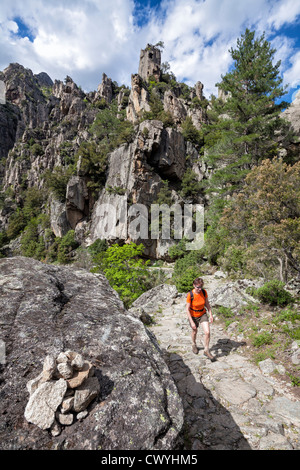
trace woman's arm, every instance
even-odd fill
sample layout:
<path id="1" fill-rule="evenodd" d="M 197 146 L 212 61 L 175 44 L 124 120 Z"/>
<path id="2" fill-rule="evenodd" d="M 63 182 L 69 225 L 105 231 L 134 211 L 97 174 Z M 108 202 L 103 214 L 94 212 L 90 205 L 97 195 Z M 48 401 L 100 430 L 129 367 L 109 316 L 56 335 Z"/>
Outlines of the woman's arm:
<path id="1" fill-rule="evenodd" d="M 187 301 L 186 306 L 186 310 L 187 314 L 190 324 L 193 329 L 197 329 L 197 328 L 192 318 L 190 310 L 191 306 L 191 303 L 188 303 Z"/>
<path id="2" fill-rule="evenodd" d="M 208 296 L 207 298 L 206 296 L 205 305 L 209 313 L 209 320 L 212 324 L 213 320 L 213 317 L 211 308 L 210 304 L 208 300 Z"/>

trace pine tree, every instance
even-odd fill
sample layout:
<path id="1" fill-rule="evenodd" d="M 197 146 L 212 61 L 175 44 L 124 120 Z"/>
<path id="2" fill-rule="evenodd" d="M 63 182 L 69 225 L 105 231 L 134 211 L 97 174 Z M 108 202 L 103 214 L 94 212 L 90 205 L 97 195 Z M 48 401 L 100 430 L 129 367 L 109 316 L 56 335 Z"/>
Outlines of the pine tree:
<path id="1" fill-rule="evenodd" d="M 233 69 L 222 77 L 222 81 L 217 85 L 223 97 L 213 100 L 210 115 L 211 124 L 206 128 L 205 145 L 207 158 L 217 169 L 210 181 L 210 186 L 222 193 L 229 194 L 239 186 L 250 169 L 265 158 L 271 158 L 277 154 L 278 149 L 277 138 L 279 133 L 283 134 L 287 133 L 288 126 L 280 116 L 281 111 L 288 106 L 286 102 L 278 100 L 286 93 L 279 73 L 280 61 L 273 65 L 274 55 L 276 51 L 265 38 L 265 34 L 255 39 L 255 32 L 246 29 L 245 33 L 237 41 L 237 48 L 229 50 L 235 63 Z"/>

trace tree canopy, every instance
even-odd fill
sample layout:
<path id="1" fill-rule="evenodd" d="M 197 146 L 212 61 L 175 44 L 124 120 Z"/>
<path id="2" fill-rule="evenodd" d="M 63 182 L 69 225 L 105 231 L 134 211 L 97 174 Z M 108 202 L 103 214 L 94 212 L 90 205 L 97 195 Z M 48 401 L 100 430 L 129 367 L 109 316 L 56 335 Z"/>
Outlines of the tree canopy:
<path id="1" fill-rule="evenodd" d="M 286 280 L 286 268 L 288 263 L 296 272 L 300 273 L 300 162 L 290 166 L 281 159 L 266 159 L 258 166 L 254 168 L 247 176 L 243 190 L 234 196 L 229 205 L 224 211 L 219 225 L 226 230 L 227 241 L 229 248 L 225 253 L 226 262 L 229 267 L 233 257 L 233 247 L 242 253 L 241 266 L 248 264 L 248 268 L 256 275 L 263 271 L 262 266 L 270 266 L 275 263 L 279 263 L 282 280 Z"/>
<path id="2" fill-rule="evenodd" d="M 290 127 L 280 116 L 281 111 L 288 106 L 286 102 L 280 100 L 286 91 L 282 84 L 279 68 L 280 61 L 273 65 L 275 50 L 265 38 L 264 33 L 261 37 L 255 38 L 255 33 L 246 28 L 245 33 L 237 41 L 237 48 L 229 50 L 234 61 L 233 69 L 222 77 L 221 82 L 217 84 L 220 91 L 219 98 L 213 100 L 209 115 L 210 123 L 206 128 L 205 141 L 205 154 L 209 162 L 217 168 L 210 182 L 210 186 L 222 194 L 231 194 L 241 183 L 250 169 L 266 158 L 271 158 L 277 155 L 278 147 L 278 135 L 286 135 Z"/>

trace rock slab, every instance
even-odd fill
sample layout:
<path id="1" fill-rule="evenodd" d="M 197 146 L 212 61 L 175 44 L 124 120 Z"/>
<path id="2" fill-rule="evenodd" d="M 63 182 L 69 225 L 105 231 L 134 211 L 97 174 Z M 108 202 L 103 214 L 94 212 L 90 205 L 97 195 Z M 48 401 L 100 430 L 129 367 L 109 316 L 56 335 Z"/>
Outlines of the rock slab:
<path id="1" fill-rule="evenodd" d="M 4 450 L 56 449 L 69 450 L 96 450 L 100 448 L 105 450 L 172 449 L 177 448 L 180 442 L 183 423 L 183 409 L 182 402 L 161 351 L 153 337 L 140 320 L 129 314 L 117 294 L 110 286 L 104 276 L 65 266 L 48 265 L 29 258 L 18 257 L 0 259 L 0 339 L 6 343 L 6 362 L 1 367 L 0 395 L 0 448 Z M 39 425 L 44 428 L 49 425 L 53 417 L 56 403 L 49 404 L 45 396 L 47 387 L 52 385 L 42 385 L 41 373 L 46 356 L 56 357 L 63 351 L 79 351 L 94 367 L 94 376 L 100 383 L 100 393 L 91 404 L 86 417 L 76 418 L 72 425 L 53 424 L 52 434 L 27 421 L 24 414 L 29 398 L 27 385 L 31 380 L 31 391 L 41 397 L 40 402 L 47 411 L 47 419 Z M 62 379 L 59 391 L 59 400 L 67 386 L 66 399 L 71 390 L 67 385 L 67 379 Z M 34 413 L 28 405 L 26 416 L 32 418 Z"/>
<path id="2" fill-rule="evenodd" d="M 55 418 L 55 412 L 62 401 L 68 385 L 64 379 L 61 379 L 56 382 L 55 381 L 43 383 L 33 392 L 25 409 L 25 418 L 30 422 L 37 425 L 39 428 L 44 429 L 50 428 L 54 422 Z"/>

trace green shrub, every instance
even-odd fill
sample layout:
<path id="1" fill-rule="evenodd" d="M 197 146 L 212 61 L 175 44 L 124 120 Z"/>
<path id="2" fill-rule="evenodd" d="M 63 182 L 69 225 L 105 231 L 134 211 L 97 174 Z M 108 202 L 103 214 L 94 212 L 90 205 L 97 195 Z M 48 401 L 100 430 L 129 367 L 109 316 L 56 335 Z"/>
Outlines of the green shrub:
<path id="1" fill-rule="evenodd" d="M 168 253 L 172 260 L 178 260 L 176 259 L 181 258 L 184 256 L 188 254 L 188 250 L 186 248 L 186 243 L 189 241 L 184 237 L 175 244 L 169 248 Z"/>
<path id="2" fill-rule="evenodd" d="M 299 387 L 300 385 L 300 378 L 288 372 L 287 371 L 287 375 L 290 377 L 292 386 Z"/>
<path id="3" fill-rule="evenodd" d="M 21 251 L 22 255 L 40 260 L 45 258 L 47 255 L 47 250 L 46 246 L 49 239 L 48 235 L 49 231 L 52 233 L 51 229 L 49 229 L 49 217 L 45 214 L 40 214 L 39 216 L 31 218 L 24 229 L 22 234 L 20 243 L 21 245 Z"/>
<path id="4" fill-rule="evenodd" d="M 271 333 L 267 332 L 264 332 L 257 335 L 253 336 L 252 342 L 253 342 L 254 347 L 260 347 L 264 345 L 268 345 L 272 344 L 273 340 L 273 336 Z"/>
<path id="5" fill-rule="evenodd" d="M 96 102 L 94 104 L 95 107 L 100 109 L 104 109 L 108 107 L 108 104 L 104 98 L 103 98 L 96 100 Z"/>
<path id="6" fill-rule="evenodd" d="M 74 151 L 72 142 L 66 141 L 61 144 L 59 149 L 60 155 L 61 158 L 65 166 L 66 165 L 74 164 Z"/>
<path id="7" fill-rule="evenodd" d="M 10 217 L 6 233 L 7 238 L 11 240 L 15 239 L 22 231 L 27 225 L 31 219 L 37 217 L 41 213 L 43 204 L 45 200 L 45 196 L 44 192 L 40 190 L 36 187 L 31 187 L 22 193 L 22 195 L 24 202 L 23 208 L 19 207 L 16 210 Z"/>
<path id="8" fill-rule="evenodd" d="M 113 187 L 109 185 L 105 188 L 107 192 L 111 194 L 124 195 L 126 194 L 126 189 L 118 186 L 115 186 Z"/>
<path id="9" fill-rule="evenodd" d="M 98 176 L 104 172 L 106 168 L 108 148 L 105 147 L 104 142 L 102 143 L 101 147 L 97 145 L 94 141 L 85 141 L 81 143 L 81 144 L 75 155 L 75 159 L 76 165 L 80 157 L 81 161 L 80 171 L 87 175 L 87 176 L 92 177 L 94 173 Z"/>
<path id="10" fill-rule="evenodd" d="M 7 233 L 5 231 L 1 231 L 3 232 L 0 232 L 0 248 L 7 244 L 9 240 L 8 241 Z"/>
<path id="11" fill-rule="evenodd" d="M 164 127 L 173 127 L 174 123 L 173 117 L 170 112 L 164 110 L 163 104 L 161 100 L 159 90 L 157 89 L 156 82 L 152 82 L 155 84 L 155 88 L 150 90 L 150 97 L 149 101 L 150 107 L 150 111 L 144 112 L 142 120 L 159 120 L 163 123 Z"/>
<path id="12" fill-rule="evenodd" d="M 223 269 L 228 272 L 234 273 L 238 273 L 242 271 L 244 267 L 245 263 L 245 246 L 237 246 L 233 244 L 226 249 L 224 255 L 219 259 Z"/>
<path id="13" fill-rule="evenodd" d="M 43 155 L 44 151 L 43 152 L 43 147 L 39 144 L 38 143 L 34 143 L 31 147 L 31 151 L 32 155 L 36 156 L 40 156 Z"/>
<path id="14" fill-rule="evenodd" d="M 155 204 L 160 204 L 158 205 L 166 204 L 169 206 L 173 205 L 172 204 L 172 192 L 170 188 L 169 190 L 169 183 L 167 180 L 163 180 L 163 185 L 160 189 L 158 193 L 157 197 L 155 201 Z"/>
<path id="15" fill-rule="evenodd" d="M 291 339 L 296 341 L 299 340 L 300 340 L 300 326 L 295 328 L 289 328 L 289 326 L 285 325 L 284 325 L 282 329 L 282 331 L 288 335 Z"/>
<path id="16" fill-rule="evenodd" d="M 108 154 L 124 143 L 129 143 L 133 140 L 135 132 L 133 124 L 123 119 L 118 117 L 119 115 L 116 103 L 112 103 L 110 106 L 103 109 L 98 113 L 90 129 L 92 136 L 90 140 L 82 142 L 74 157 L 76 166 L 80 158 L 80 173 L 85 175 L 88 178 L 87 187 L 95 194 L 104 186 L 105 182 L 108 157 Z"/>
<path id="17" fill-rule="evenodd" d="M 273 280 L 268 282 L 262 287 L 257 289 L 254 293 L 257 297 L 262 303 L 266 303 L 272 305 L 280 306 L 284 306 L 288 304 L 293 302 L 293 297 L 289 292 L 284 289 L 284 283 L 277 280 Z"/>
<path id="18" fill-rule="evenodd" d="M 64 264 L 68 263 L 70 260 L 70 253 L 79 246 L 77 241 L 75 239 L 75 231 L 73 230 L 69 230 L 66 235 L 63 236 L 58 242 L 57 259 L 58 262 Z"/>
<path id="19" fill-rule="evenodd" d="M 131 141 L 133 137 L 134 132 L 134 128 L 133 124 L 123 119 L 124 118 L 119 119 L 119 114 L 118 109 L 116 103 L 113 102 L 110 107 L 102 110 L 98 113 L 90 129 L 95 138 L 101 140 L 105 139 L 107 146 L 107 151 L 110 152 L 123 143 L 127 143 Z"/>
<path id="20" fill-rule="evenodd" d="M 181 125 L 182 129 L 182 134 L 186 140 L 190 141 L 191 142 L 196 145 L 200 143 L 201 143 L 201 134 L 194 125 L 191 117 L 189 115 Z"/>
<path id="21" fill-rule="evenodd" d="M 68 182 L 73 172 L 73 168 L 71 166 L 67 167 L 57 166 L 52 171 L 48 170 L 44 173 L 45 183 L 47 188 L 52 191 L 56 199 L 60 201 L 60 202 L 64 202 L 66 197 L 66 191 Z"/>
<path id="22" fill-rule="evenodd" d="M 174 124 L 174 120 L 172 114 L 168 111 L 164 111 L 163 109 L 158 115 L 158 120 L 160 120 L 165 128 L 170 127 L 172 127 Z"/>
<path id="23" fill-rule="evenodd" d="M 15 239 L 25 227 L 26 225 L 26 220 L 22 210 L 18 207 L 17 209 L 10 217 L 6 233 L 8 239 L 11 240 Z"/>
<path id="24" fill-rule="evenodd" d="M 191 170 L 193 169 L 188 168 L 183 176 L 181 185 L 181 189 L 180 193 L 183 198 L 191 198 L 193 199 L 198 197 L 202 187 L 201 183 L 198 180 L 196 173 Z"/>
<path id="25" fill-rule="evenodd" d="M 193 282 L 195 278 L 200 277 L 199 269 L 195 266 L 189 266 L 183 274 L 175 279 L 175 284 L 178 291 L 179 292 L 187 292 L 193 289 Z"/>
<path id="26" fill-rule="evenodd" d="M 107 241 L 103 239 L 97 239 L 95 242 L 88 247 L 88 252 L 91 254 L 92 258 L 93 258 L 98 255 L 105 252 L 107 250 L 108 246 Z"/>
<path id="27" fill-rule="evenodd" d="M 144 261 L 142 257 L 144 250 L 143 244 L 137 245 L 133 243 L 122 245 L 115 244 L 109 247 L 104 253 L 100 252 L 93 260 L 96 265 L 91 271 L 96 272 L 103 271 L 110 284 L 118 293 L 127 309 L 143 292 L 150 288 L 146 281 L 149 276 L 147 269 L 150 260 Z"/>
<path id="28" fill-rule="evenodd" d="M 118 128 L 118 134 L 113 146 L 113 147 L 117 147 L 123 144 L 124 143 L 128 143 L 132 142 L 133 139 L 135 134 L 135 130 L 133 125 L 131 122 L 127 121 L 123 120 L 125 121 L 119 121 Z"/>
<path id="29" fill-rule="evenodd" d="M 276 314 L 275 319 L 274 317 L 273 321 L 276 325 L 280 325 L 281 323 L 286 322 L 288 321 L 293 323 L 293 324 L 298 320 L 300 319 L 300 315 L 297 310 L 289 307 L 287 307 L 287 308 L 283 310 Z"/>
<path id="30" fill-rule="evenodd" d="M 23 213 L 26 219 L 26 220 L 30 220 L 32 218 L 37 216 L 41 213 L 43 204 L 45 200 L 45 196 L 44 192 L 35 186 L 34 187 L 28 188 L 25 193 L 25 198 L 24 202 Z"/>
<path id="31" fill-rule="evenodd" d="M 176 260 L 173 273 L 173 280 L 176 281 L 176 278 L 180 277 L 182 274 L 192 267 L 194 267 L 198 270 L 198 274 L 194 277 L 199 277 L 200 267 L 203 261 L 202 256 L 202 251 L 200 250 L 191 250 L 193 251 L 189 251 L 183 257 Z"/>
<path id="32" fill-rule="evenodd" d="M 223 317 L 227 319 L 230 318 L 234 317 L 234 314 L 231 309 L 223 306 L 219 306 L 217 309 L 218 314 L 219 314 Z"/>
<path id="33" fill-rule="evenodd" d="M 21 240 L 21 252 L 23 256 L 30 257 L 34 258 L 35 256 L 36 246 L 38 242 L 38 224 L 36 219 L 32 219 L 26 227 L 22 235 Z"/>

